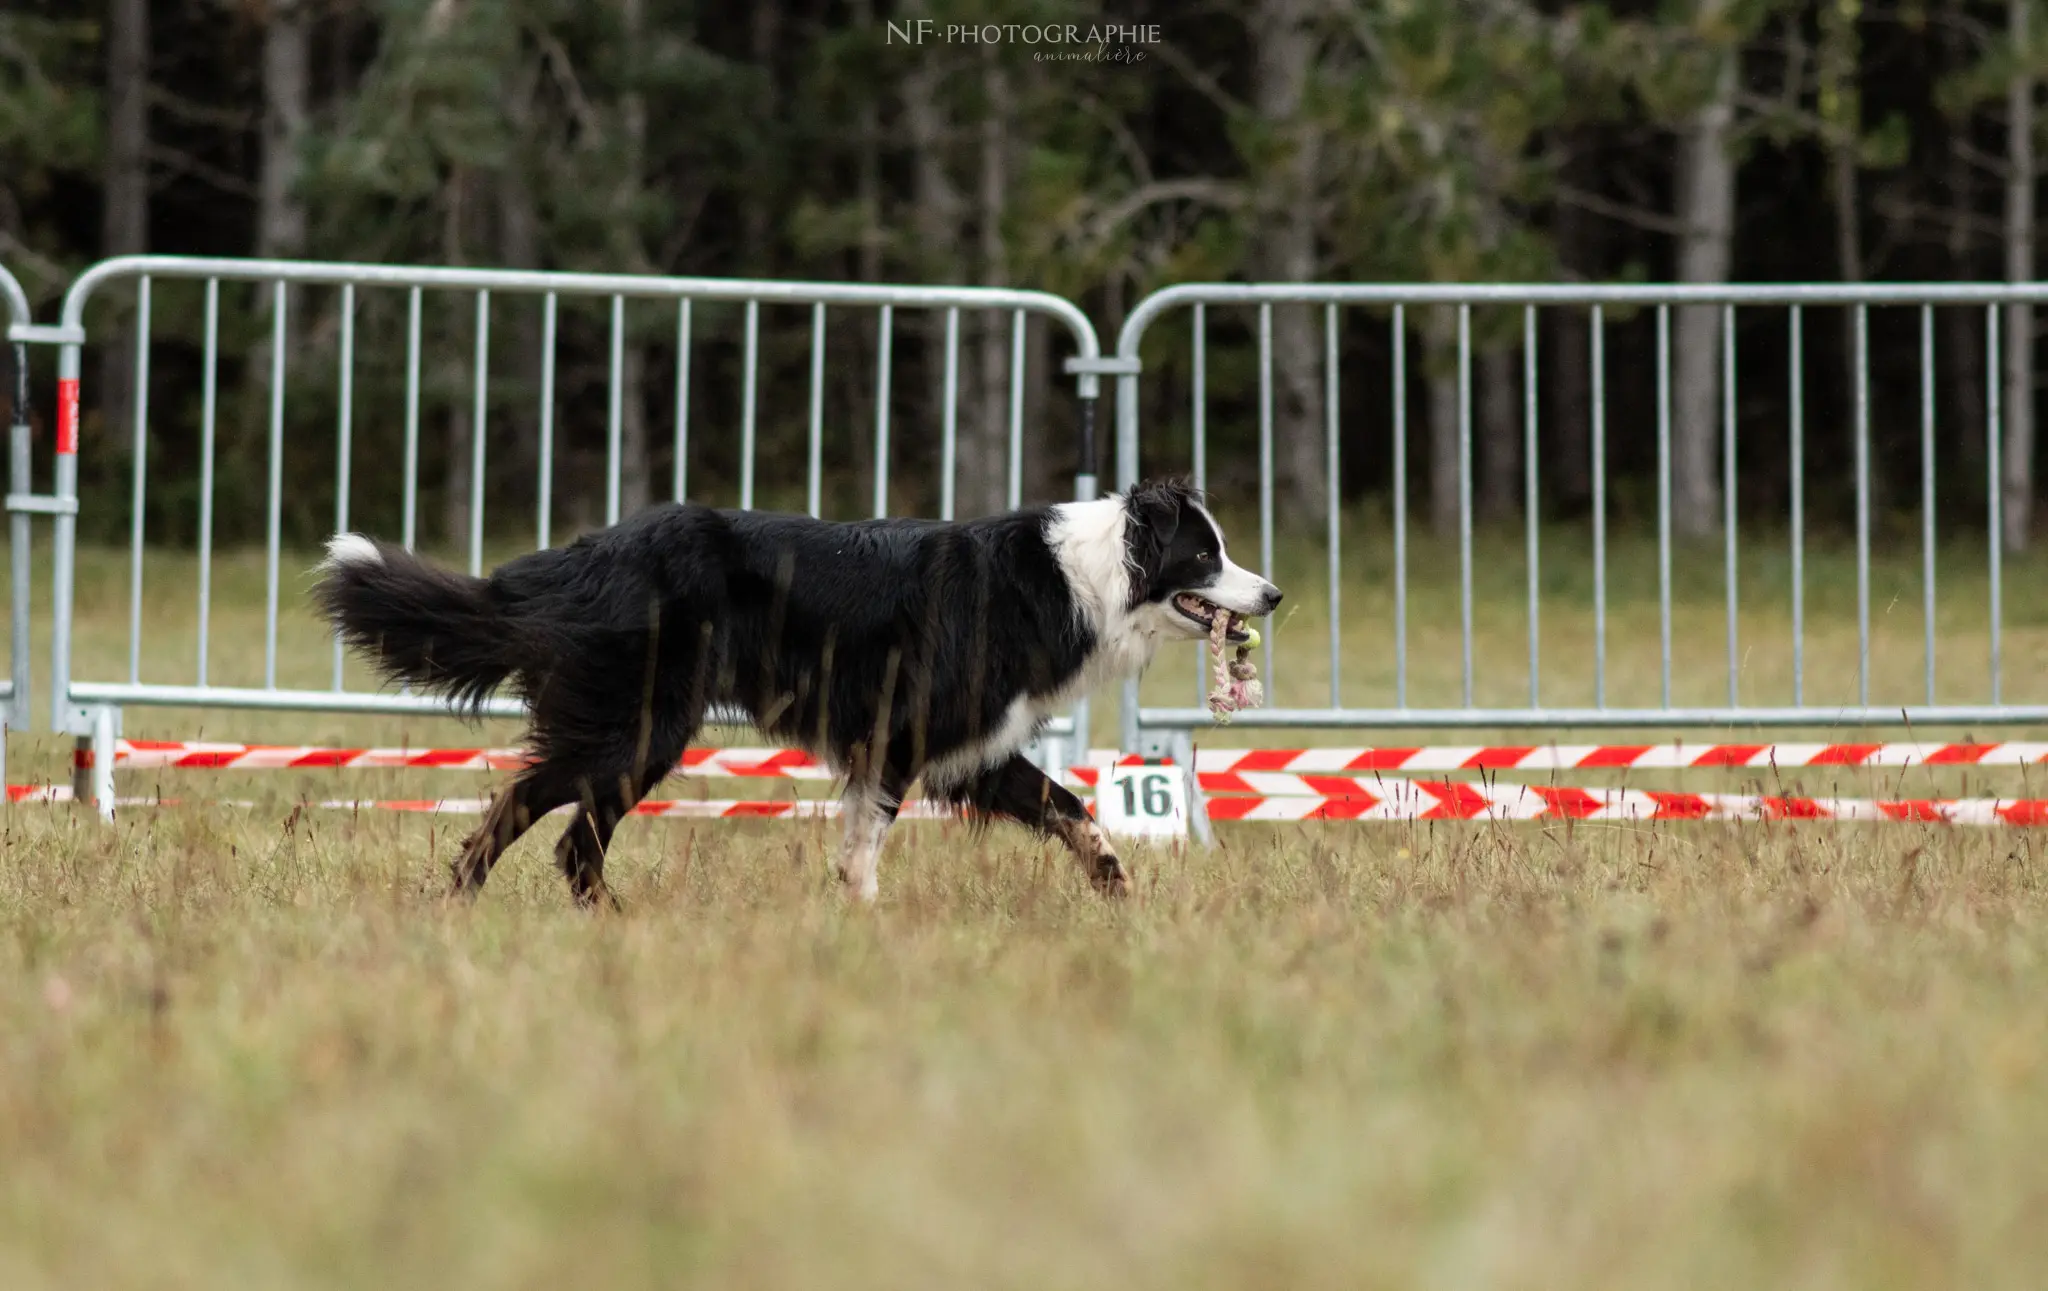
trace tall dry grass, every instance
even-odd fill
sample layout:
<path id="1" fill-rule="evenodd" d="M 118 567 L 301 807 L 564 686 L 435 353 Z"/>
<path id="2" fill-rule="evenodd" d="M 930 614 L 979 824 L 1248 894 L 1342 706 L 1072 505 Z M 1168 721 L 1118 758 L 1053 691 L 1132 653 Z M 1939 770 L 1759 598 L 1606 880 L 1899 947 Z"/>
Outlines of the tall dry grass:
<path id="1" fill-rule="evenodd" d="M 825 826 L 645 823 L 623 829 L 610 866 L 627 911 L 596 919 L 573 912 L 541 837 L 515 849 L 474 908 L 443 905 L 440 876 L 466 821 L 299 810 L 299 794 L 478 791 L 475 777 L 150 777 L 166 794 L 249 796 L 255 806 L 129 810 L 110 828 L 62 808 L 14 807 L 0 821 L 0 1284 L 8 1287 L 543 1286 L 1491 1287 L 2036 1286 L 2048 1246 L 2035 1212 L 2048 1197 L 2048 910 L 2035 834 L 1912 827 L 1226 827 L 1214 852 L 1138 854 L 1139 900 L 1105 906 L 1058 853 L 1011 833 L 906 824 L 884 858 L 879 909 L 849 910 L 828 878 Z M 451 724 L 211 714 L 207 734 L 258 739 L 449 739 Z M 215 622 L 228 671 L 260 653 L 260 564 L 227 562 Z M 89 622 L 126 629 L 119 559 L 95 553 L 80 601 Z M 175 581 L 149 609 L 151 663 L 175 658 L 188 588 Z M 15 739 L 13 776 L 62 773 L 59 740 Z M 192 715 L 131 710 L 130 733 L 195 734 Z M 125 670 L 125 646 L 97 631 L 95 667 Z M 288 618 L 287 647 L 317 652 L 317 634 Z"/>
<path id="2" fill-rule="evenodd" d="M 1139 856 L 1142 899 L 1109 909 L 1051 851 L 931 825 L 905 827 L 885 863 L 882 907 L 850 910 L 825 878 L 825 838 L 809 827 L 653 826 L 623 833 L 612 866 L 630 905 L 621 918 L 577 915 L 539 855 L 522 849 L 474 909 L 447 909 L 434 893 L 448 833 L 421 818 L 297 816 L 281 795 L 267 809 L 132 812 L 108 830 L 61 811 L 11 811 L 0 891 L 0 1280 L 9 1286 L 789 1286 L 2030 1286 L 2047 1254 L 2048 1120 L 2042 869 L 2030 836 L 1899 828 L 1231 829 L 1213 854 Z"/>

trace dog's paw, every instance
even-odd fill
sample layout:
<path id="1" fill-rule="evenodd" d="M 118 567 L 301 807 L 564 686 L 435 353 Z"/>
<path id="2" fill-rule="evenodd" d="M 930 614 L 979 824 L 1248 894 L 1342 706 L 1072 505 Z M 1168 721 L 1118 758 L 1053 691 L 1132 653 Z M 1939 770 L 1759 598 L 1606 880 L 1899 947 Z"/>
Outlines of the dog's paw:
<path id="1" fill-rule="evenodd" d="M 856 875 L 845 866 L 835 867 L 835 873 L 842 888 L 853 903 L 859 906 L 871 906 L 877 901 L 879 893 L 878 877 L 874 874 Z"/>
<path id="2" fill-rule="evenodd" d="M 624 913 L 624 906 L 608 884 L 600 879 L 593 882 L 571 884 L 572 898 L 578 909 L 591 913 L 616 915 Z"/>
<path id="3" fill-rule="evenodd" d="M 1131 879 L 1114 854 L 1102 854 L 1097 857 L 1092 882 L 1095 889 L 1107 898 L 1120 899 L 1130 896 L 1134 889 Z"/>

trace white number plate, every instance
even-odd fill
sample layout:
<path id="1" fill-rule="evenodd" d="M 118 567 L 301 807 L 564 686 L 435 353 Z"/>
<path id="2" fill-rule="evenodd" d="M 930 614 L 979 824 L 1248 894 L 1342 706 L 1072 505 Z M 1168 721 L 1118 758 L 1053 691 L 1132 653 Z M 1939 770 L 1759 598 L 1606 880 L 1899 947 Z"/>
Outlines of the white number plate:
<path id="1" fill-rule="evenodd" d="M 1098 824 L 1111 836 L 1182 839 L 1187 838 L 1189 814 L 1185 773 L 1180 767 L 1164 766 L 1126 765 L 1105 768 L 1097 784 L 1096 807 Z"/>

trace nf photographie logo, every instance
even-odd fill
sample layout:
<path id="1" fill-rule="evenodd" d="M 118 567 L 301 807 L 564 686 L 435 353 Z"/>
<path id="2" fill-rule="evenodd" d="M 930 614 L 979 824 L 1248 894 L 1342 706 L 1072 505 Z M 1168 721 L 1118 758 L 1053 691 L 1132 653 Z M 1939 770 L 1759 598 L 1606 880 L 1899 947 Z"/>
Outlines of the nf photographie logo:
<path id="1" fill-rule="evenodd" d="M 1049 61 L 1106 61 L 1135 62 L 1144 60 L 1144 50 L 1130 47 L 1160 43 L 1160 24 L 976 24 L 940 23 L 931 19 L 887 20 L 887 45 L 924 45 L 930 43 L 988 45 L 1013 45 L 1034 47 L 1034 57 Z"/>

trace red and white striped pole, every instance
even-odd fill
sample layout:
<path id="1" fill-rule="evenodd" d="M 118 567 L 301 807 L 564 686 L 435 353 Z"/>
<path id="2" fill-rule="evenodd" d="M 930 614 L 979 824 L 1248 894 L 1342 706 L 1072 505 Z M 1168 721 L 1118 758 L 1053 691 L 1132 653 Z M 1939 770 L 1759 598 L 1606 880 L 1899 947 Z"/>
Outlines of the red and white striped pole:
<path id="1" fill-rule="evenodd" d="M 76 547 L 77 463 L 80 409 L 81 340 L 67 340 L 60 346 L 56 417 L 54 551 L 52 661 L 51 684 L 51 730 L 69 730 L 68 712 Z"/>

